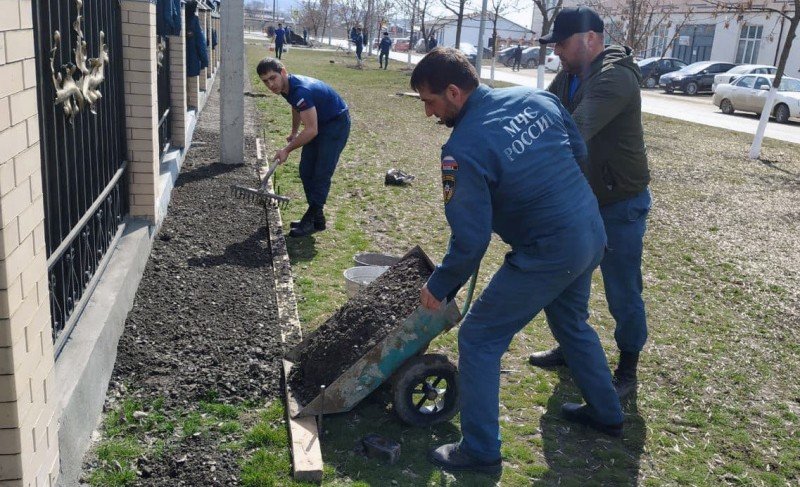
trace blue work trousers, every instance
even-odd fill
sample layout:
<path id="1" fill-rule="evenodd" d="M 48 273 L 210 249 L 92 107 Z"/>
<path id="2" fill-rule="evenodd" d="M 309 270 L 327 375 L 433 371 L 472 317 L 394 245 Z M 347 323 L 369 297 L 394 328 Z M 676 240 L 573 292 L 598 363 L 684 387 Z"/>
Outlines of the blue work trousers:
<path id="1" fill-rule="evenodd" d="M 315 205 L 324 206 L 329 193 L 332 178 L 340 156 L 348 140 L 350 131 L 350 120 L 349 113 L 345 112 L 333 120 L 320 127 L 316 137 L 302 148 L 299 171 L 307 202 L 311 206 Z"/>
<path id="2" fill-rule="evenodd" d="M 277 59 L 281 59 L 283 50 L 283 42 L 276 42 L 275 45 L 275 55 Z"/>
<path id="3" fill-rule="evenodd" d="M 500 457 L 499 418 L 499 387 L 501 358 L 514 336 L 543 309 L 552 332 L 561 347 L 574 379 L 596 420 L 608 424 L 618 424 L 624 420 L 618 396 L 613 388 L 610 370 L 597 334 L 587 322 L 592 273 L 602 259 L 605 241 L 601 220 L 598 215 L 590 230 L 544 239 L 539 249 L 521 253 L 512 251 L 468 313 L 459 329 L 459 381 L 462 440 L 461 447 L 476 458 L 486 461 L 493 461 Z"/>
<path id="4" fill-rule="evenodd" d="M 605 289 L 606 298 L 610 312 L 616 322 L 615 337 L 619 350 L 625 352 L 637 353 L 641 351 L 647 339 L 647 328 L 645 308 L 642 296 L 643 287 L 641 268 L 643 240 L 646 229 L 646 221 L 651 205 L 651 196 L 648 189 L 629 199 L 600 207 L 608 240 L 607 251 L 600 265 Z"/>
<path id="5" fill-rule="evenodd" d="M 356 43 L 356 56 L 358 61 L 362 61 L 363 44 L 359 43 Z"/>

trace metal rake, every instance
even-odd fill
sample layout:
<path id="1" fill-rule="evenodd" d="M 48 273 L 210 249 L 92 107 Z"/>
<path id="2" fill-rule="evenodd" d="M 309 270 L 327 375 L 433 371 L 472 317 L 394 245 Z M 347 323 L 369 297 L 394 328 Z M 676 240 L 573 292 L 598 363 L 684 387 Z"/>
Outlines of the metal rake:
<path id="1" fill-rule="evenodd" d="M 269 169 L 258 188 L 253 188 L 236 184 L 230 185 L 231 192 L 234 197 L 263 205 L 273 201 L 280 209 L 285 209 L 288 205 L 290 201 L 289 197 L 273 193 L 268 190 L 269 180 L 279 165 L 279 161 L 275 159 Z"/>

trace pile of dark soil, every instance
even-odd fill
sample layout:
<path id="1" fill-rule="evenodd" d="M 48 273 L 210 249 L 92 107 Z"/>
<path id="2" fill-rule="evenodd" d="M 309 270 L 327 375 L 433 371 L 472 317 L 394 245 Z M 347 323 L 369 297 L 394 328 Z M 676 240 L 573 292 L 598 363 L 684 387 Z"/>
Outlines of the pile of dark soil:
<path id="1" fill-rule="evenodd" d="M 394 265 L 348 302 L 306 339 L 297 355 L 297 360 L 289 376 L 289 385 L 296 399 L 305 406 L 318 394 L 321 385 L 328 385 L 354 364 L 368 351 L 384 338 L 418 307 L 420 290 L 431 274 L 433 269 L 419 253 L 412 253 Z"/>
<path id="2" fill-rule="evenodd" d="M 199 409 L 201 399 L 239 405 L 246 401 L 263 403 L 280 397 L 281 363 L 283 352 L 265 210 L 249 202 L 233 199 L 228 192 L 231 184 L 255 185 L 256 179 L 253 165 L 228 166 L 219 163 L 219 96 L 216 89 L 205 108 L 172 195 L 168 215 L 154 241 L 153 248 L 122 335 L 107 400 L 107 408 L 112 410 L 121 399 L 133 399 L 144 406 L 163 401 L 163 414 L 178 420 Z M 188 486 L 237 484 L 241 454 L 220 447 L 220 443 L 231 439 L 204 433 L 184 437 L 153 432 L 138 440 L 145 445 L 159 440 L 167 442 L 163 456 L 144 455 L 136 460 L 140 485 Z M 255 141 L 252 129 L 245 139 L 245 154 L 255 155 Z M 90 455 L 85 474 L 102 464 Z"/>

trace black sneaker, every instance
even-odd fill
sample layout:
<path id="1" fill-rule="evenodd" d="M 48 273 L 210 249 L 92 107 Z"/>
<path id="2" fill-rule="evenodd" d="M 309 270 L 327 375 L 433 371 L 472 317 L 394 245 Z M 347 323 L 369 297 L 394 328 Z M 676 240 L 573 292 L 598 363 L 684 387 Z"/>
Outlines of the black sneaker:
<path id="1" fill-rule="evenodd" d="M 559 346 L 546 351 L 533 353 L 529 357 L 529 363 L 532 365 L 545 368 L 550 367 L 562 366 L 566 365 L 561 348 Z"/>
<path id="2" fill-rule="evenodd" d="M 600 432 L 616 438 L 622 437 L 623 431 L 623 423 L 613 424 L 607 424 L 601 423 L 592 417 L 588 405 L 575 403 L 564 403 L 561 408 L 562 415 L 566 420 L 588 426 Z"/>
<path id="3" fill-rule="evenodd" d="M 452 443 L 443 445 L 429 452 L 428 458 L 430 462 L 444 470 L 454 472 L 470 471 L 483 473 L 491 475 L 499 475 L 502 471 L 502 459 L 498 458 L 497 460 L 490 462 L 486 462 L 476 459 L 469 454 L 460 450 L 459 443 Z"/>

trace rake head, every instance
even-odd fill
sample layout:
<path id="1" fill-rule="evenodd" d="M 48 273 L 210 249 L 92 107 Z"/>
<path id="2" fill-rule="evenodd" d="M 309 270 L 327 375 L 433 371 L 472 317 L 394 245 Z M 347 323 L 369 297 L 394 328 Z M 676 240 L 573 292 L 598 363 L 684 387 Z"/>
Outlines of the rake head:
<path id="1" fill-rule="evenodd" d="M 273 202 L 281 209 L 285 209 L 290 201 L 289 197 L 284 196 L 272 193 L 263 188 L 257 189 L 235 184 L 230 187 L 232 195 L 237 198 L 262 205 Z"/>

